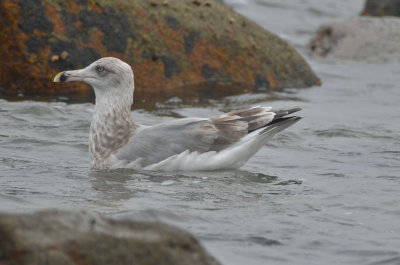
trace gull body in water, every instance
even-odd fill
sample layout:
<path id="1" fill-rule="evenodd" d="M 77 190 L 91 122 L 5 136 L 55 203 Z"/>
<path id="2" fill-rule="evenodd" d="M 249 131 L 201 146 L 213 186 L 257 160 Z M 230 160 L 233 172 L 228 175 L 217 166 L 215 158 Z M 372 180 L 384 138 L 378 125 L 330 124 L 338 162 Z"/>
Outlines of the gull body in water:
<path id="1" fill-rule="evenodd" d="M 150 126 L 136 124 L 131 118 L 131 106 L 133 102 L 134 84 L 134 76 L 131 67 L 126 63 L 116 58 L 106 57 L 98 60 L 83 69 L 60 72 L 54 77 L 54 82 L 82 81 L 88 83 L 94 89 L 96 100 L 93 118 L 90 126 L 89 149 L 91 165 L 92 169 L 103 169 L 126 168 L 173 171 L 174 170 L 214 170 L 239 168 L 265 144 L 272 136 L 297 122 L 301 117 L 288 115 L 301 109 L 297 108 L 286 110 L 272 111 L 270 107 L 254 107 L 247 109 L 233 111 L 214 118 L 189 118 L 177 119 Z"/>

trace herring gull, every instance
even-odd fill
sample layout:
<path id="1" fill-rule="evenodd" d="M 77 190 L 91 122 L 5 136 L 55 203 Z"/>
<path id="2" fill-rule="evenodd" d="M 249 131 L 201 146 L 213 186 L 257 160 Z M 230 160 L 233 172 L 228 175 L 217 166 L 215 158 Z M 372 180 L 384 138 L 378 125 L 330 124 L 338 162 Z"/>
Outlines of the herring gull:
<path id="1" fill-rule="evenodd" d="M 285 110 L 271 111 L 272 107 L 254 107 L 247 109 L 232 111 L 215 118 L 183 118 L 165 122 L 152 126 L 136 124 L 131 118 L 131 106 L 133 102 L 134 84 L 134 76 L 131 67 L 126 63 L 116 58 L 106 57 L 98 60 L 83 69 L 60 72 L 54 77 L 54 82 L 82 81 L 88 83 L 94 89 L 96 100 L 93 117 L 90 128 L 89 146 L 90 160 L 92 169 L 104 169 L 127 168 L 157 170 L 214 170 L 239 168 L 265 144 L 272 136 L 297 122 L 301 117 L 288 115 L 301 109 L 297 108 Z"/>

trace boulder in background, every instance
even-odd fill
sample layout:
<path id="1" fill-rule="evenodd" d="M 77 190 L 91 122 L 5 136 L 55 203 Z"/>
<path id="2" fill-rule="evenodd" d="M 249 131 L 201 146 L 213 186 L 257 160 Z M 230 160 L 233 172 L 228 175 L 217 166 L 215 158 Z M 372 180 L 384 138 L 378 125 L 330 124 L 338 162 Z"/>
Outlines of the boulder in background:
<path id="1" fill-rule="evenodd" d="M 225 5 L 216 1 L 160 0 L 132 0 L 128 1 L 112 0 L 69 0 L 65 1 L 49 0 L 0 0 L 0 96 L 14 96 L 20 94 L 29 98 L 65 96 L 82 100 L 93 100 L 93 94 L 87 85 L 78 83 L 53 84 L 52 79 L 57 72 L 65 70 L 82 68 L 101 57 L 110 56 L 117 57 L 132 65 L 135 75 L 136 99 L 156 100 L 160 101 L 173 96 L 182 96 L 187 93 L 195 93 L 206 92 L 206 96 L 215 95 L 230 95 L 250 91 L 262 91 L 293 87 L 308 87 L 321 82 L 300 55 L 284 41 L 255 23 L 236 13 Z"/>

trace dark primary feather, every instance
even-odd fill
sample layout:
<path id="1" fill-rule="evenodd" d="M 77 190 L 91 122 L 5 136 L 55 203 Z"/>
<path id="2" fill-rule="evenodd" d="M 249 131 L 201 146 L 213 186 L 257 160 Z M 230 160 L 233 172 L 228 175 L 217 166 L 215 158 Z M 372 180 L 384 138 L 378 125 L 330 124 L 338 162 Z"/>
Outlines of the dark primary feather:
<path id="1" fill-rule="evenodd" d="M 301 110 L 301 108 L 292 108 L 294 109 L 284 110 L 275 111 L 275 115 L 273 120 L 268 124 L 267 125 L 269 126 L 275 124 L 276 124 L 292 117 L 285 117 L 288 115 Z"/>
<path id="2" fill-rule="evenodd" d="M 301 110 L 301 108 L 292 108 L 294 109 L 274 111 L 276 112 L 275 116 L 273 120 L 265 126 L 264 125 L 265 129 L 260 132 L 260 134 L 271 133 L 271 134 L 275 134 L 283 130 L 292 125 L 296 122 L 302 118 L 303 117 L 297 116 L 286 116 L 288 115 Z"/>
<path id="3" fill-rule="evenodd" d="M 301 108 L 292 108 L 294 109 L 285 110 L 273 111 L 275 112 L 275 116 L 274 119 L 277 119 L 293 113 L 301 110 Z"/>

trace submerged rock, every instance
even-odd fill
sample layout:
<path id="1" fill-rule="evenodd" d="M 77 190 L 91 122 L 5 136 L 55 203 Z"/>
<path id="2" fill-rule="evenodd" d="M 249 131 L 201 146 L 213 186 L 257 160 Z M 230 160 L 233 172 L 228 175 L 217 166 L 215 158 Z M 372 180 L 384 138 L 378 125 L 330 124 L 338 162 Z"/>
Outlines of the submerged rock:
<path id="1" fill-rule="evenodd" d="M 320 28 L 311 43 L 311 49 L 313 53 L 319 56 L 330 58 L 346 59 L 353 60 L 371 62 L 387 62 L 400 61 L 400 19 L 393 17 L 382 18 L 366 17 L 357 17 L 355 18 L 337 20 Z"/>
<path id="2" fill-rule="evenodd" d="M 108 56 L 117 57 L 129 63 L 134 69 L 136 84 L 136 98 L 162 99 L 189 92 L 209 91 L 214 95 L 226 95 L 250 91 L 258 91 L 291 87 L 307 87 L 321 83 L 300 55 L 281 39 L 233 11 L 225 5 L 216 1 L 156 0 L 134 0 L 128 1 L 112 0 L 70 0 L 66 1 L 46 0 L 0 0 L 0 88 L 0 96 L 22 94 L 30 96 L 45 95 L 78 96 L 82 98 L 92 98 L 92 94 L 86 85 L 76 83 L 72 84 L 56 85 L 51 83 L 54 75 L 61 70 L 82 68 L 101 57 Z"/>
<path id="3" fill-rule="evenodd" d="M 400 0 L 367 0 L 364 9 L 362 13 L 362 15 L 367 16 L 400 16 Z"/>
<path id="4" fill-rule="evenodd" d="M 33 214 L 18 215 L 14 214 L 0 214 L 0 264 L 28 264 L 33 265 L 48 264 L 55 265 L 94 264 L 98 265 L 123 264 L 149 265 L 188 264 L 216 265 L 220 264 L 207 254 L 197 240 L 189 234 L 183 231 L 164 224 L 127 221 L 115 221 L 84 212 L 72 212 L 46 211 Z"/>

